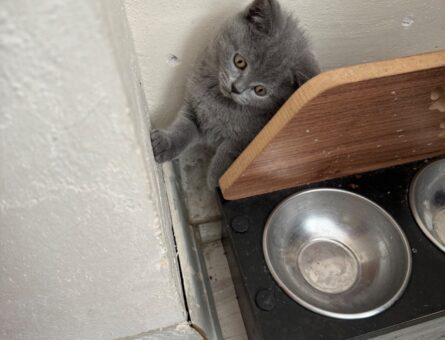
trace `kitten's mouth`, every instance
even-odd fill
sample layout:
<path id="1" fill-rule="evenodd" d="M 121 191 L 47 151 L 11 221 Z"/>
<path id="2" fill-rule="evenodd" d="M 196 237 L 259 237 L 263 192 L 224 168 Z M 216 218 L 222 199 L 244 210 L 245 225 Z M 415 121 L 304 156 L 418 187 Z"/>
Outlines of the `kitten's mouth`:
<path id="1" fill-rule="evenodd" d="M 220 91 L 224 97 L 231 99 L 231 100 L 240 105 L 246 105 L 246 104 L 239 95 L 236 94 L 227 89 L 227 87 L 222 84 L 220 84 L 219 87 Z"/>

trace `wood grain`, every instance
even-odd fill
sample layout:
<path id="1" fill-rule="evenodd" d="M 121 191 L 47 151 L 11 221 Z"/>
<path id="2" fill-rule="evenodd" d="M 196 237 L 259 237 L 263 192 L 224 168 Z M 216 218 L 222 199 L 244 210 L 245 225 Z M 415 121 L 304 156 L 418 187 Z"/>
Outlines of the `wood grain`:
<path id="1" fill-rule="evenodd" d="M 230 200 L 243 198 L 309 183 L 378 169 L 445 154 L 445 115 L 442 109 L 445 101 L 445 51 L 426 54 L 367 64 L 358 65 L 326 72 L 312 79 L 295 92 L 220 179 L 220 187 L 225 198 Z"/>

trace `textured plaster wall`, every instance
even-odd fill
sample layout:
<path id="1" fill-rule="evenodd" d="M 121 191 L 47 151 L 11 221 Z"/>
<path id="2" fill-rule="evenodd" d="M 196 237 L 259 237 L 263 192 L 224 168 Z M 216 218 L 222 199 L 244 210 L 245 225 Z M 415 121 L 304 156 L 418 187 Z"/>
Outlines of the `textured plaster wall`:
<path id="1" fill-rule="evenodd" d="M 98 1 L 84 0 L 73 1 L 55 0 L 25 1 L 27 0 L 1 1 L 0 8 L 0 339 L 109 339 L 137 334 L 183 322 L 186 316 L 176 276 L 177 269 L 169 254 L 171 240 L 163 234 L 167 217 L 159 200 L 159 179 L 152 159 L 146 159 L 135 126 L 134 110 L 139 109 L 126 94 L 101 5 Z"/>
<path id="2" fill-rule="evenodd" d="M 312 38 L 315 51 L 324 69 L 442 49 L 445 49 L 445 4 L 443 0 L 315 0 L 279 0 L 283 5 L 297 15 Z M 141 66 L 143 82 L 152 118 L 155 125 L 161 126 L 171 121 L 179 108 L 185 82 L 185 77 L 195 58 L 207 41 L 227 16 L 246 6 L 251 0 L 170 0 L 158 1 L 124 0 L 136 44 L 136 48 Z"/>

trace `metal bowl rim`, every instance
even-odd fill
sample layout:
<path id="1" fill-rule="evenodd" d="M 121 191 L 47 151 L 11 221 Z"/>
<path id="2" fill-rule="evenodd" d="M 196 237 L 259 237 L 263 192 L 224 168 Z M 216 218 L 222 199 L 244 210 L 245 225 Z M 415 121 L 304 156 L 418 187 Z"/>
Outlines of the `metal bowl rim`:
<path id="1" fill-rule="evenodd" d="M 440 162 L 445 162 L 445 159 L 439 159 L 425 166 L 420 170 L 416 174 L 411 182 L 409 189 L 409 203 L 411 212 L 417 224 L 427 238 L 443 252 L 445 252 L 445 245 L 440 242 L 436 237 L 434 237 L 423 222 L 419 214 L 419 211 L 415 203 L 415 198 L 414 191 L 420 176 L 424 174 L 429 168 L 431 168 Z"/>
<path id="2" fill-rule="evenodd" d="M 267 266 L 271 274 L 277 283 L 293 300 L 310 310 L 319 314 L 335 318 L 349 320 L 367 318 L 378 314 L 389 308 L 401 297 L 407 286 L 411 275 L 412 265 L 411 249 L 405 234 L 393 217 L 380 206 L 364 196 L 345 190 L 333 188 L 315 188 L 301 191 L 290 196 L 285 199 L 275 207 L 269 216 L 266 222 L 263 234 L 263 251 Z M 371 310 L 359 313 L 344 313 L 332 312 L 312 305 L 293 293 L 282 281 L 276 273 L 271 263 L 266 245 L 267 241 L 267 237 L 270 227 L 272 219 L 279 209 L 291 200 L 298 196 L 320 191 L 323 192 L 335 192 L 354 196 L 359 199 L 366 202 L 381 212 L 397 230 L 403 242 L 407 257 L 407 270 L 401 286 L 391 299 L 379 306 Z"/>

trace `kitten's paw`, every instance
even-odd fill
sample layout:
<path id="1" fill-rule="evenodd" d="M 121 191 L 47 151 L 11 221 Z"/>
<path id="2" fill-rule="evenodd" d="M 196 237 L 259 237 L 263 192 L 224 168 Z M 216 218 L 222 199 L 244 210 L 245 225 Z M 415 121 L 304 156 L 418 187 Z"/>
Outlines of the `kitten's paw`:
<path id="1" fill-rule="evenodd" d="M 174 156 L 174 153 L 172 149 L 172 143 L 170 138 L 165 131 L 156 129 L 151 132 L 150 136 L 153 150 L 156 162 L 160 163 L 171 160 Z"/>

